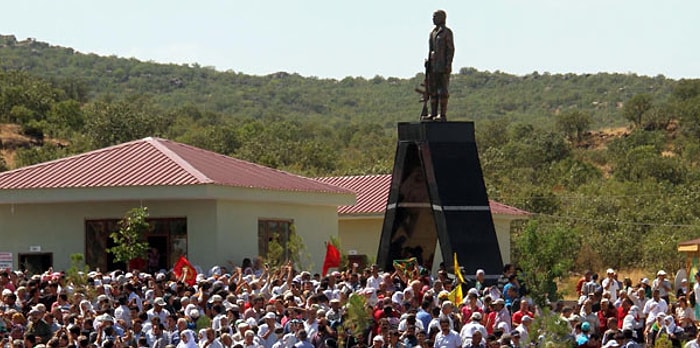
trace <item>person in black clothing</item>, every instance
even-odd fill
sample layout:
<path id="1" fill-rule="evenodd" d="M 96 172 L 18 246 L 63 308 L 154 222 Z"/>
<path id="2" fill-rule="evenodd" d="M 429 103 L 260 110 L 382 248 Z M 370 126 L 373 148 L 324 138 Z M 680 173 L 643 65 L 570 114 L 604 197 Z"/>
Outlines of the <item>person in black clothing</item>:
<path id="1" fill-rule="evenodd" d="M 499 276 L 497 283 L 497 286 L 500 292 L 503 293 L 504 287 L 509 281 L 510 274 L 511 275 L 515 273 L 515 269 L 514 265 L 510 264 L 505 264 L 503 270 L 503 274 Z"/>

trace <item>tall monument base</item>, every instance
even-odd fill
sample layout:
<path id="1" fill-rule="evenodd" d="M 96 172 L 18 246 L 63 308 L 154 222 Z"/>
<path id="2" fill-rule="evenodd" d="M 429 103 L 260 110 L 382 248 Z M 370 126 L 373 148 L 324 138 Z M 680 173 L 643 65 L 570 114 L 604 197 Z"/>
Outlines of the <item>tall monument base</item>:
<path id="1" fill-rule="evenodd" d="M 473 122 L 418 122 L 398 124 L 398 140 L 391 185 L 376 263 L 385 270 L 392 269 L 392 260 L 416 257 L 423 268 L 432 269 L 438 239 L 443 260 L 450 271 L 453 267 L 453 253 L 457 253 L 460 266 L 470 275 L 478 269 L 484 269 L 487 275 L 499 275 L 502 271 L 503 265 L 476 147 Z"/>

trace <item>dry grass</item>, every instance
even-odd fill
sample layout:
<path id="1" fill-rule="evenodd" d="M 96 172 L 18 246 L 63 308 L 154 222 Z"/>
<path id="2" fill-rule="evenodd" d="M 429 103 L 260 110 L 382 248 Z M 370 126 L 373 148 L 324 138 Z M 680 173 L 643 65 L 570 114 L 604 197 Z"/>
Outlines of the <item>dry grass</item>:
<path id="1" fill-rule="evenodd" d="M 15 168 L 15 154 L 18 149 L 34 147 L 35 146 L 41 146 L 42 141 L 22 134 L 22 127 L 17 124 L 0 124 L 0 152 L 0 157 L 4 159 L 9 169 L 10 168 Z M 60 146 L 65 146 L 70 145 L 68 141 L 55 138 L 51 138 L 47 136 L 43 139 L 43 143 L 48 143 Z"/>
<path id="2" fill-rule="evenodd" d="M 582 276 L 582 274 L 572 274 L 572 275 L 558 282 L 557 284 L 559 291 L 563 294 L 564 300 L 577 300 L 576 289 L 576 285 L 578 281 Z M 627 278 L 631 278 L 633 285 L 638 284 L 642 278 L 648 278 L 651 280 L 655 277 L 655 273 L 639 269 L 631 269 L 629 270 L 617 270 L 618 278 L 621 281 Z M 606 269 L 593 271 L 599 273 L 599 280 L 602 280 L 606 273 Z"/>

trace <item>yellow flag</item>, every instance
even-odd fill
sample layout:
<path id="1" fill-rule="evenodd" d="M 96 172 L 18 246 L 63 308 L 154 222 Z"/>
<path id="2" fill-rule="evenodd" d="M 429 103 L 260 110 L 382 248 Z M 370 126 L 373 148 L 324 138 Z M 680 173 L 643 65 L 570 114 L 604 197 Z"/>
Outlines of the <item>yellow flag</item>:
<path id="1" fill-rule="evenodd" d="M 459 284 L 466 283 L 461 273 L 460 267 L 458 263 L 458 260 L 456 252 L 455 252 L 453 256 L 454 264 L 454 272 L 459 285 Z M 461 286 L 458 286 L 457 287 L 461 289 Z M 460 298 L 461 296 L 461 291 L 460 293 Z"/>
<path id="2" fill-rule="evenodd" d="M 448 299 L 456 306 L 458 306 L 462 303 L 463 299 L 462 289 L 462 285 L 463 284 L 459 283 L 455 285 L 453 290 L 448 294 Z"/>

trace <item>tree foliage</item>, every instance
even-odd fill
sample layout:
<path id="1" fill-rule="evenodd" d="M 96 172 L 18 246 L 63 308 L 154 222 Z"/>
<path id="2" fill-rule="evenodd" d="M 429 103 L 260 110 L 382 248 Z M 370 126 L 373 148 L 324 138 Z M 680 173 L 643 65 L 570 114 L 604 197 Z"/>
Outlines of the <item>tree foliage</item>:
<path id="1" fill-rule="evenodd" d="M 569 263 L 553 264 L 542 275 L 536 262 L 523 258 L 527 274 L 539 274 L 532 281 L 544 287 L 564 269 L 577 270 L 600 267 L 675 268 L 682 257 L 675 250 L 676 243 L 700 234 L 700 106 L 700 80 L 677 80 L 628 74 L 552 74 L 541 71 L 519 76 L 464 67 L 451 77 L 451 121 L 475 121 L 476 138 L 489 198 L 533 212 L 531 224 L 515 237 L 529 247 L 542 242 L 542 253 L 555 253 L 549 243 L 578 241 L 577 248 L 563 243 Z M 0 142 L 8 170 L 150 136 L 159 136 L 297 174 L 311 176 L 382 174 L 391 173 L 396 147 L 396 121 L 415 121 L 420 108 L 413 90 L 423 79 L 422 73 L 406 80 L 392 77 L 322 79 L 283 72 L 260 76 L 193 65 L 162 64 L 88 54 L 31 40 L 19 41 L 11 36 L 0 36 Z M 6 122 L 21 130 L 15 137 L 4 137 Z M 515 246 L 516 259 L 525 257 Z M 544 254 L 543 263 L 555 262 Z M 633 129 L 616 131 L 631 124 Z"/>
<path id="2" fill-rule="evenodd" d="M 145 233 L 149 231 L 150 225 L 147 220 L 149 216 L 147 207 L 140 207 L 129 210 L 119 223 L 119 230 L 110 233 L 110 237 L 114 243 L 114 247 L 107 249 L 107 252 L 113 254 L 116 262 L 128 262 L 134 259 L 146 257 L 149 245 L 144 239 Z"/>
<path id="3" fill-rule="evenodd" d="M 643 127 L 644 123 L 644 118 L 647 113 L 651 110 L 652 106 L 652 98 L 649 94 L 644 93 L 633 96 L 629 101 L 628 100 L 625 104 L 623 108 L 623 116 L 637 127 Z"/>
<path id="4" fill-rule="evenodd" d="M 575 109 L 574 110 L 566 111 L 556 115 L 555 120 L 557 129 L 564 133 L 570 142 L 574 142 L 576 143 L 581 141 L 585 132 L 588 131 L 592 121 L 591 117 L 585 112 Z"/>
<path id="5" fill-rule="evenodd" d="M 287 235 L 283 236 L 276 233 L 268 243 L 268 249 L 266 257 L 266 260 L 271 266 L 276 267 L 280 266 L 290 261 L 295 265 L 301 269 L 307 269 L 313 266 L 309 264 L 310 260 L 310 255 L 307 251 L 302 237 L 297 234 L 295 225 L 291 224 L 290 228 Z"/>
<path id="6" fill-rule="evenodd" d="M 535 301 L 542 307 L 546 306 L 548 300 L 553 301 L 560 299 L 562 294 L 557 293 L 555 281 L 566 275 L 573 266 L 573 261 L 580 247 L 580 234 L 571 227 L 561 224 L 547 222 L 547 218 L 541 221 L 537 220 L 529 222 L 522 231 L 515 237 L 514 244 L 516 248 L 517 264 L 526 270 L 525 280 Z"/>

